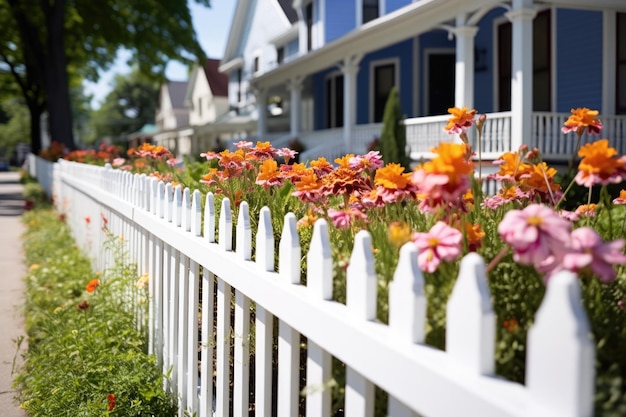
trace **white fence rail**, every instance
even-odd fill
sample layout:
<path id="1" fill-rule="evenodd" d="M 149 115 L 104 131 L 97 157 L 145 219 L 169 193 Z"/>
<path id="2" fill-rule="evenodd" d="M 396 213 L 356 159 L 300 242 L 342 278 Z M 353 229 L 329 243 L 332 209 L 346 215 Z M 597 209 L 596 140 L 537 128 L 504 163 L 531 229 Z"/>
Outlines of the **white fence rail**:
<path id="1" fill-rule="evenodd" d="M 388 416 L 592 416 L 594 387 L 594 346 L 589 339 L 589 325 L 582 307 L 577 277 L 566 272 L 552 278 L 528 339 L 526 386 L 494 376 L 495 317 L 492 309 L 483 260 L 476 253 L 466 256 L 447 308 L 446 352 L 424 345 L 426 302 L 423 277 L 417 266 L 417 251 L 410 243 L 403 247 L 389 296 L 389 325 L 376 321 L 376 284 L 370 235 L 364 230 L 357 235 L 347 274 L 347 305 L 332 301 L 332 262 L 327 223 L 320 219 L 315 225 L 309 252 L 301 255 L 295 216 L 287 213 L 279 246 L 277 273 L 274 263 L 274 239 L 271 226 L 271 213 L 265 208 L 261 211 L 256 232 L 251 229 L 247 203 L 240 203 L 238 220 L 234 222 L 228 199 L 223 200 L 218 218 L 212 194 L 203 198 L 198 190 L 175 188 L 152 179 L 112 169 L 61 161 L 54 166 L 54 191 L 79 244 L 86 249 L 101 269 L 112 262 L 102 252 L 97 219 L 105 215 L 111 232 L 124 237 L 140 273 L 149 273 L 150 302 L 149 319 L 150 348 L 165 369 L 172 368 L 172 389 L 178 393 L 181 408 L 202 416 L 246 416 L 253 408 L 256 416 L 330 416 L 331 396 L 328 384 L 332 374 L 332 356 L 346 365 L 345 416 L 372 416 L 374 411 L 374 384 L 388 393 Z M 305 407 L 300 408 L 301 366 L 305 366 Z M 306 287 L 300 280 L 300 256 L 307 257 Z M 301 345 L 300 335 L 306 336 L 306 344 Z M 279 350 L 273 360 L 273 345 Z M 252 254 L 253 238 L 257 248 Z M 273 372 L 278 374 L 274 385 Z"/>

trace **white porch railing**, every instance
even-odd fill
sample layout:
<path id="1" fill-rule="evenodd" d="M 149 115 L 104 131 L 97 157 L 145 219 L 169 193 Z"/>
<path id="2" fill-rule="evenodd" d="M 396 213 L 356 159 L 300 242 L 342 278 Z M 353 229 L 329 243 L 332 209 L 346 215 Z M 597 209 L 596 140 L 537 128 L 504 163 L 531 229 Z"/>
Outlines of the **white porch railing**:
<path id="1" fill-rule="evenodd" d="M 380 137 L 382 127 L 382 123 L 372 123 L 374 124 L 357 125 L 353 127 L 352 134 L 352 144 L 351 149 L 347 152 L 344 141 L 344 128 L 339 128 L 327 129 L 303 133 L 301 139 L 306 147 L 300 158 L 301 161 L 312 160 L 322 156 L 332 163 L 337 158 L 343 156 L 347 153 L 362 154 L 366 153 L 369 146 L 373 140 Z"/>
<path id="2" fill-rule="evenodd" d="M 376 284 L 370 234 L 358 233 L 347 274 L 347 306 L 332 300 L 332 260 L 327 224 L 321 219 L 315 225 L 307 261 L 307 286 L 300 284 L 301 253 L 294 214 L 285 215 L 276 271 L 271 216 L 284 214 L 262 209 L 257 230 L 251 230 L 247 202 L 240 203 L 238 220 L 234 223 L 228 199 L 223 201 L 218 218 L 212 195 L 201 197 L 200 192 L 164 184 L 150 178 L 112 169 L 62 161 L 54 167 L 54 191 L 78 242 L 102 269 L 110 263 L 95 236 L 100 231 L 97 222 L 86 223 L 86 215 L 95 220 L 104 215 L 113 234 L 123 236 L 140 273 L 149 273 L 150 309 L 149 316 L 150 348 L 165 369 L 172 368 L 172 389 L 179 394 L 180 408 L 202 416 L 229 416 L 230 391 L 232 386 L 233 416 L 247 416 L 252 406 L 257 416 L 271 416 L 272 397 L 276 399 L 278 416 L 299 416 L 301 355 L 305 356 L 306 416 L 330 416 L 331 401 L 329 383 L 333 356 L 346 364 L 345 411 L 345 416 L 372 416 L 374 408 L 374 384 L 387 392 L 389 416 L 530 416 L 591 416 L 594 386 L 594 347 L 589 338 L 589 325 L 581 304 L 578 280 L 567 272 L 552 278 L 528 338 L 526 387 L 494 376 L 495 317 L 491 305 L 483 260 L 476 254 L 466 256 L 447 308 L 446 352 L 423 345 L 426 307 L 423 277 L 417 266 L 417 250 L 409 243 L 402 250 L 389 297 L 389 326 L 376 321 Z M 273 385 L 272 346 L 278 346 L 277 385 Z M 249 345 L 248 334 L 254 333 L 254 352 Z M 255 261 L 252 261 L 252 238 L 256 241 Z M 255 321 L 251 323 L 250 306 L 255 305 Z M 300 345 L 300 335 L 307 336 L 306 347 Z M 279 320 L 275 335 L 272 318 Z"/>
<path id="3" fill-rule="evenodd" d="M 437 147 L 440 142 L 461 142 L 457 135 L 447 133 L 444 129 L 451 115 L 440 115 L 407 119 L 405 120 L 407 144 L 412 159 L 417 160 L 424 158 L 428 159 L 433 156 L 431 149 Z M 500 112 L 498 113 L 489 113 L 483 127 L 482 148 L 482 155 L 484 159 L 495 159 L 503 153 L 510 150 L 511 144 L 510 112 Z M 468 138 L 474 150 L 477 150 L 477 137 L 475 129 L 468 129 Z"/>
<path id="4" fill-rule="evenodd" d="M 564 123 L 570 115 L 570 113 L 557 113 L 533 112 L 533 141 L 530 148 L 536 147 L 541 151 L 544 158 L 549 160 L 562 161 L 568 161 L 574 153 L 577 142 L 577 136 L 573 132 L 566 134 L 561 131 Z M 600 135 L 591 135 L 585 131 L 581 140 L 581 145 L 602 138 L 607 138 L 611 146 L 615 147 L 620 155 L 626 154 L 626 116 L 603 116 L 599 117 L 603 124 L 603 128 Z"/>

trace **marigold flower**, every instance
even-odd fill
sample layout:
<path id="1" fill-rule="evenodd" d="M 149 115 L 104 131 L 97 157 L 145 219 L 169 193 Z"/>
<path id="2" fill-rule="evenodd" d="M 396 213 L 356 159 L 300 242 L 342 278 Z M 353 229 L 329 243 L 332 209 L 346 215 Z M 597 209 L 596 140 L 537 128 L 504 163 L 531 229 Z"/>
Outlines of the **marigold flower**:
<path id="1" fill-rule="evenodd" d="M 327 161 L 323 156 L 317 159 L 310 162 L 310 166 L 315 172 L 319 179 L 320 178 L 328 174 L 334 170 L 332 164 Z"/>
<path id="2" fill-rule="evenodd" d="M 286 164 L 288 164 L 290 160 L 295 158 L 295 157 L 299 152 L 296 151 L 289 148 L 282 148 L 276 151 L 277 156 L 283 157 L 285 161 Z"/>
<path id="3" fill-rule="evenodd" d="M 411 230 L 410 226 L 406 223 L 402 222 L 392 222 L 388 228 L 388 239 L 391 244 L 397 248 L 403 247 L 403 245 L 411 240 Z"/>
<path id="4" fill-rule="evenodd" d="M 356 172 L 347 167 L 341 167 L 326 175 L 323 179 L 325 193 L 328 194 L 349 196 L 350 194 L 368 189 L 364 179 Z"/>
<path id="5" fill-rule="evenodd" d="M 255 160 L 259 160 L 272 159 L 278 155 L 277 150 L 268 142 L 262 142 L 258 141 L 257 144 L 246 153 L 246 158 L 250 158 Z"/>
<path id="6" fill-rule="evenodd" d="M 98 279 L 93 279 L 89 281 L 89 282 L 86 286 L 86 291 L 89 293 L 93 293 L 97 288 L 100 284 L 100 280 Z"/>
<path id="7" fill-rule="evenodd" d="M 578 155 L 583 158 L 579 164 L 579 170 L 575 178 L 575 182 L 588 188 L 594 185 L 607 185 L 613 183 L 618 183 L 623 180 L 624 174 L 623 165 L 619 159 L 615 158 L 618 154 L 617 149 L 610 147 L 607 139 L 600 140 L 586 144 L 579 150 Z"/>
<path id="8" fill-rule="evenodd" d="M 512 210 L 506 213 L 498 228 L 498 232 L 503 240 L 513 248 L 513 259 L 517 262 L 528 265 L 534 265 L 537 270 L 544 273 L 550 272 L 556 268 L 563 254 L 564 248 L 568 243 L 569 233 L 571 229 L 571 223 L 561 217 L 552 209 L 546 206 L 538 204 L 532 204 L 521 210 Z"/>
<path id="9" fill-rule="evenodd" d="M 297 190 L 292 193 L 293 197 L 294 196 L 305 202 L 315 202 L 323 197 L 323 182 L 319 180 L 313 172 L 307 175 L 303 175 L 299 180 L 293 182 Z"/>
<path id="10" fill-rule="evenodd" d="M 374 179 L 374 184 L 378 187 L 377 194 L 386 202 L 394 202 L 399 200 L 407 194 L 414 194 L 417 192 L 417 188 L 411 181 L 412 173 L 404 173 L 404 167 L 396 163 L 390 163 L 376 171 Z"/>
<path id="11" fill-rule="evenodd" d="M 313 211 L 309 209 L 306 215 L 305 215 L 300 219 L 298 220 L 297 225 L 296 223 L 297 228 L 306 227 L 312 227 L 316 221 L 317 221 L 318 217 Z"/>
<path id="12" fill-rule="evenodd" d="M 269 188 L 271 186 L 279 186 L 283 184 L 283 180 L 278 169 L 277 162 L 273 159 L 265 159 L 259 168 L 259 172 L 257 176 L 256 183 L 265 187 L 265 188 Z"/>
<path id="13" fill-rule="evenodd" d="M 475 251 L 482 246 L 482 241 L 486 234 L 481 228 L 480 224 L 473 224 L 466 221 L 463 228 L 465 236 L 466 241 L 468 245 L 469 251 Z"/>
<path id="14" fill-rule="evenodd" d="M 623 238 L 611 242 L 605 243 L 594 229 L 587 227 L 582 227 L 571 232 L 571 250 L 563 258 L 563 265 L 565 268 L 575 272 L 580 272 L 583 270 L 589 270 L 600 278 L 601 281 L 606 283 L 614 281 L 617 275 L 613 265 L 617 264 L 622 265 L 626 264 L 626 255 L 622 254 L 625 242 Z"/>
<path id="15" fill-rule="evenodd" d="M 613 204 L 621 205 L 626 204 L 626 190 L 620 190 L 620 194 L 619 197 L 618 197 L 613 200 Z"/>
<path id="16" fill-rule="evenodd" d="M 347 154 L 342 157 L 338 158 L 337 157 L 334 161 L 337 165 L 338 163 L 339 168 L 351 168 L 350 161 L 356 156 L 353 154 Z"/>
<path id="17" fill-rule="evenodd" d="M 451 134 L 455 133 L 459 135 L 463 133 L 473 124 L 474 118 L 477 113 L 478 112 L 474 109 L 468 111 L 466 106 L 461 108 L 455 107 L 449 108 L 448 111 L 452 116 L 449 120 L 447 125 L 444 128 L 444 130 Z"/>
<path id="18" fill-rule="evenodd" d="M 442 261 L 453 261 L 460 255 L 461 249 L 462 235 L 460 231 L 449 226 L 443 222 L 439 221 L 426 233 L 414 233 L 412 239 L 419 251 L 418 258 L 418 266 L 424 271 L 431 273 L 435 271 Z"/>
<path id="19" fill-rule="evenodd" d="M 598 134 L 602 128 L 602 124 L 600 120 L 596 119 L 599 113 L 597 110 L 591 110 L 587 108 L 577 108 L 575 109 L 571 109 L 571 114 L 561 129 L 563 133 L 567 133 L 573 131 L 577 132 L 580 136 L 586 128 L 590 134 Z"/>
<path id="20" fill-rule="evenodd" d="M 576 208 L 575 213 L 578 216 L 583 216 L 594 217 L 596 211 L 597 205 L 592 203 L 591 204 L 587 204 L 581 205 Z"/>

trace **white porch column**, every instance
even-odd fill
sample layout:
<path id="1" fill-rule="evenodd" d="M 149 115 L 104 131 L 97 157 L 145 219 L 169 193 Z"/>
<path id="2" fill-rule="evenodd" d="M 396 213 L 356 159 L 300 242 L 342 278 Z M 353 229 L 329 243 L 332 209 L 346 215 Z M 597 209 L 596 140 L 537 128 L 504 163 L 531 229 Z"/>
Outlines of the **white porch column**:
<path id="1" fill-rule="evenodd" d="M 288 81 L 287 87 L 290 91 L 290 133 L 293 138 L 297 138 L 301 131 L 301 104 L 302 100 L 301 96 L 302 88 L 302 77 L 295 77 Z"/>
<path id="2" fill-rule="evenodd" d="M 453 30 L 456 37 L 456 52 L 455 75 L 455 106 L 460 107 L 467 106 L 468 110 L 474 108 L 474 40 L 478 30 L 477 26 L 465 26 L 465 15 L 457 16 L 457 27 Z"/>
<path id="3" fill-rule="evenodd" d="M 256 100 L 257 111 L 258 115 L 257 120 L 257 133 L 259 140 L 264 141 L 267 133 L 267 101 L 268 97 L 267 90 L 261 89 L 263 90 L 257 90 L 254 92 Z"/>
<path id="4" fill-rule="evenodd" d="M 512 69 L 511 92 L 511 111 L 512 115 L 511 126 L 511 150 L 515 151 L 524 143 L 531 143 L 532 124 L 533 54 L 533 20 L 537 13 L 533 6 L 533 0 L 513 0 L 513 9 L 505 15 L 512 23 Z"/>
<path id="5" fill-rule="evenodd" d="M 340 66 L 342 72 L 344 77 L 344 109 L 343 132 L 345 151 L 347 153 L 351 152 L 353 145 L 352 136 L 355 124 L 356 124 L 356 108 L 357 92 L 356 83 L 360 60 L 362 59 L 362 55 L 356 55 L 345 58 Z"/>

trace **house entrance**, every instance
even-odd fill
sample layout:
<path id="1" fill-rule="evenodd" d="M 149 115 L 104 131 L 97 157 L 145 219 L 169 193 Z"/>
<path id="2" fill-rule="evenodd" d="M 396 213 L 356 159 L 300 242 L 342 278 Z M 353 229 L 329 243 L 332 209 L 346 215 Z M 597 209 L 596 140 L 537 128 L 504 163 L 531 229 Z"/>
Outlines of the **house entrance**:
<path id="1" fill-rule="evenodd" d="M 427 53 L 426 59 L 428 63 L 427 66 L 428 73 L 426 82 L 427 100 L 425 108 L 425 115 L 439 115 L 447 113 L 448 108 L 453 107 L 455 103 L 455 55 L 453 50 Z"/>

